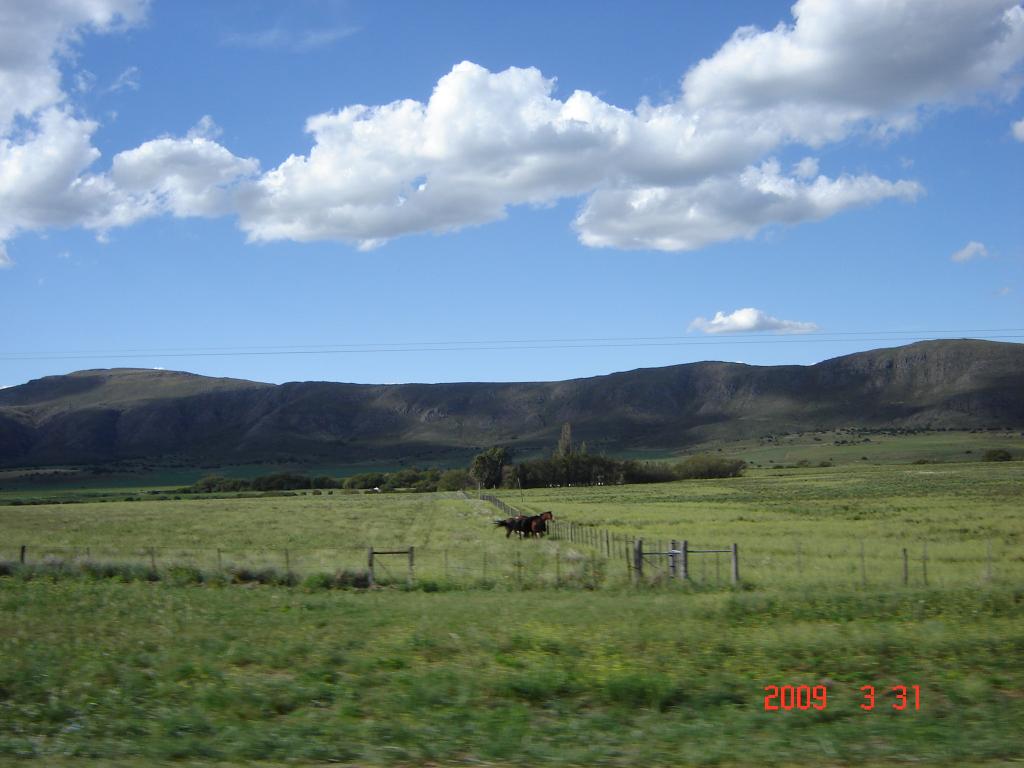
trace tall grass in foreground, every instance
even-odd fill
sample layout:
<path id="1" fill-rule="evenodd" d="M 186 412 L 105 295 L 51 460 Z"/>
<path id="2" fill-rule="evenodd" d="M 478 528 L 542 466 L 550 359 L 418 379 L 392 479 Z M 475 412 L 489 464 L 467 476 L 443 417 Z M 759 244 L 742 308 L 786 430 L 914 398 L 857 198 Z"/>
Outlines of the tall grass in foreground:
<path id="1" fill-rule="evenodd" d="M 1019 725 L 1024 719 L 1024 593 L 1015 589 L 874 591 L 822 590 L 693 594 L 668 591 L 468 591 L 441 593 L 175 587 L 165 583 L 0 578 L 0 758 L 102 759 L 123 766 L 174 760 L 237 764 L 255 761 L 341 762 L 374 765 L 483 762 L 516 765 L 617 765 L 952 764 L 1021 759 Z M 826 711 L 764 712 L 763 689 L 767 684 L 828 685 Z M 896 712 L 889 686 L 921 686 L 922 710 Z M 881 691 L 875 711 L 861 711 L 860 687 L 869 683 Z"/>

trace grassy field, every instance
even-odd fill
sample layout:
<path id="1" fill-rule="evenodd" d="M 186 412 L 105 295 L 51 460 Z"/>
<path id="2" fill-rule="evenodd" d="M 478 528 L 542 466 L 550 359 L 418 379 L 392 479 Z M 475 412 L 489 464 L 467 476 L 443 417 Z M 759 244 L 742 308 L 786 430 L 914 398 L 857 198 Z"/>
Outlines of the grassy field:
<path id="1" fill-rule="evenodd" d="M 1024 639 L 1020 592 L 1004 589 L 879 592 L 795 592 L 783 595 L 610 592 L 306 593 L 298 589 L 180 588 L 158 585 L 0 580 L 0 655 L 0 754 L 11 757 L 65 756 L 114 760 L 130 765 L 166 760 L 345 762 L 358 765 L 465 763 L 524 765 L 747 765 L 904 763 L 945 765 L 1020 758 L 1019 724 L 1024 720 Z M 763 685 L 828 685 L 826 710 L 764 712 Z M 921 686 L 921 709 L 894 710 L 891 685 Z M 879 690 L 875 710 L 863 712 L 860 687 L 869 683 Z"/>
<path id="2" fill-rule="evenodd" d="M 526 510 L 552 509 L 557 518 L 651 541 L 686 538 L 696 546 L 740 543 L 743 589 L 728 586 L 726 563 L 707 556 L 690 564 L 698 584 L 688 587 L 663 581 L 630 587 L 624 560 L 569 541 L 510 541 L 492 524 L 493 506 L 458 494 L 330 494 L 264 498 L 200 498 L 0 507 L 0 559 L 16 558 L 21 543 L 35 562 L 49 556 L 150 561 L 150 546 L 162 572 L 173 562 L 190 562 L 213 576 L 240 562 L 305 572 L 364 567 L 366 547 L 415 546 L 419 589 L 341 590 L 230 584 L 230 577 L 184 587 L 168 572 L 157 582 L 23 574 L 0 579 L 0 761 L 36 757 L 40 764 L 146 765 L 161 762 L 390 765 L 460 764 L 523 765 L 886 765 L 1008 764 L 1024 759 L 1019 733 L 1024 717 L 1024 463 L 967 462 L 923 465 L 850 463 L 829 468 L 753 469 L 741 478 L 644 486 L 542 489 L 501 494 Z M 763 687 L 770 684 L 828 686 L 827 709 L 765 712 Z M 921 710 L 895 711 L 891 685 L 921 686 Z M 395 557 L 380 571 L 385 581 L 404 584 L 405 562 Z M 876 708 L 863 712 L 860 685 L 878 688 Z M 910 586 L 902 586 L 901 548 L 912 551 Z M 928 543 L 928 586 L 920 559 Z"/>
<path id="3" fill-rule="evenodd" d="M 963 587 L 985 581 L 1024 581 L 1024 515 L 1024 462 L 976 462 L 936 465 L 888 465 L 748 471 L 746 477 L 650 485 L 539 489 L 498 493 L 525 512 L 553 511 L 557 520 L 590 525 L 619 537 L 643 537 L 649 550 L 666 551 L 669 539 L 688 540 L 692 547 L 740 546 L 742 576 L 756 587 L 827 585 L 852 586 L 895 586 L 903 583 L 902 549 L 908 549 L 910 583 Z M 456 494 L 358 494 L 325 492 L 320 495 L 230 498 L 181 497 L 125 502 L 0 506 L 0 558 L 13 558 L 23 543 L 35 561 L 49 555 L 149 561 L 151 547 L 161 563 L 182 562 L 205 568 L 233 563 L 290 567 L 299 572 L 365 567 L 367 547 L 382 549 L 416 546 L 416 571 L 422 578 L 460 582 L 491 578 L 548 584 L 582 570 L 590 558 L 601 555 L 604 582 L 611 585 L 629 578 L 624 547 L 615 548 L 610 559 L 594 548 L 551 540 L 545 542 L 508 540 L 491 522 L 499 513 L 491 505 Z M 694 557 L 690 571 L 700 582 L 724 584 L 729 573 L 726 556 Z M 386 559 L 380 566 L 404 578 L 404 563 Z"/>
<path id="4" fill-rule="evenodd" d="M 670 463 L 684 455 L 705 452 L 743 459 L 753 467 L 772 468 L 806 462 L 814 466 L 826 461 L 837 466 L 849 464 L 865 465 L 910 463 L 914 461 L 943 462 L 976 462 L 990 449 L 1006 449 L 1017 458 L 1024 458 L 1024 434 L 1010 430 L 987 431 L 930 431 L 898 434 L 884 431 L 831 430 L 819 432 L 789 433 L 763 436 L 757 439 L 701 444 L 679 453 L 661 449 L 619 451 L 616 457 Z M 342 477 L 372 471 L 389 472 L 415 465 L 416 461 L 411 458 L 403 461 L 376 462 L 342 465 L 261 464 L 192 466 L 179 464 L 165 465 L 128 461 L 105 467 L 38 467 L 0 470 L 0 505 L 16 499 L 89 500 L 124 498 L 125 494 L 154 490 L 169 491 L 190 485 L 205 476 L 213 474 L 243 479 L 281 472 Z M 470 462 L 471 455 L 446 457 L 442 468 L 464 467 Z M 530 457 L 514 456 L 515 460 Z"/>
<path id="5" fill-rule="evenodd" d="M 669 484 L 532 490 L 525 493 L 503 491 L 500 496 L 530 512 L 551 509 L 557 518 L 590 524 L 621 535 L 642 536 L 653 550 L 666 551 L 668 540 L 687 540 L 694 546 L 716 548 L 738 542 L 745 575 L 759 586 L 815 584 L 896 584 L 902 581 L 902 549 L 906 547 L 913 562 L 911 580 L 923 581 L 926 564 L 930 585 L 969 584 L 989 575 L 1013 581 L 1024 579 L 1021 545 L 1024 540 L 1024 462 L 975 462 L 937 465 L 883 465 L 748 471 L 744 477 L 724 480 L 688 481 Z M 697 576 L 712 567 L 707 557 L 694 562 Z M 926 546 L 928 563 L 922 564 Z"/>
<path id="6" fill-rule="evenodd" d="M 1024 433 L 1010 430 L 976 431 L 930 431 L 906 434 L 883 430 L 830 430 L 818 432 L 790 433 L 767 436 L 757 439 L 699 446 L 699 449 L 743 459 L 756 468 L 795 464 L 802 461 L 817 465 L 821 462 L 829 462 L 835 465 L 855 464 L 907 464 L 915 462 L 976 462 L 990 449 L 1006 449 L 1019 458 L 1024 458 Z"/>

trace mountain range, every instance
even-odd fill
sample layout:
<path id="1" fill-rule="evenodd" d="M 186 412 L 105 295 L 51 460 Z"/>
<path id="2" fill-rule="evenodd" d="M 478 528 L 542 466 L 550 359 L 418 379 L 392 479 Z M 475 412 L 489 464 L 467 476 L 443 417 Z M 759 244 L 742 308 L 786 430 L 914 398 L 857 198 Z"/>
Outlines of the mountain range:
<path id="1" fill-rule="evenodd" d="M 840 427 L 962 429 L 1024 426 L 1024 344 L 971 340 L 937 340 L 847 355 L 808 366 L 759 366 L 722 362 L 700 362 L 556 382 L 369 385 L 325 382 L 293 382 L 279 385 L 151 369 L 101 369 L 50 376 L 0 390 L 0 467 L 101 463 L 132 459 L 230 463 L 265 461 L 353 463 L 402 459 L 425 464 L 457 458 L 489 445 L 507 445 L 523 456 L 553 447 L 563 423 L 571 422 L 576 440 L 586 440 L 591 451 L 679 450 L 708 440 L 748 438 L 781 431 L 802 431 Z"/>

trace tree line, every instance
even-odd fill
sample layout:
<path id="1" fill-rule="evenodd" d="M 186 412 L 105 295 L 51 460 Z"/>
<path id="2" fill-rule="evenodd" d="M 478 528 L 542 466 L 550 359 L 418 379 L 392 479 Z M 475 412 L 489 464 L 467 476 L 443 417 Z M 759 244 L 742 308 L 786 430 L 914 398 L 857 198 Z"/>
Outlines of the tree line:
<path id="1" fill-rule="evenodd" d="M 323 489 L 366 490 L 393 491 L 401 489 L 422 492 L 460 490 L 472 486 L 467 470 L 461 469 L 446 470 L 435 468 L 424 469 L 408 468 L 393 472 L 372 472 L 362 473 L 345 478 L 334 478 L 327 476 L 311 476 L 295 473 L 278 473 L 246 479 L 213 475 L 204 477 L 191 486 L 179 489 L 176 493 L 194 494 L 205 493 L 266 492 Z"/>
<path id="2" fill-rule="evenodd" d="M 705 455 L 695 455 L 673 464 L 662 462 L 644 462 L 627 459 L 618 459 L 589 453 L 585 441 L 577 446 L 573 441 L 571 425 L 567 423 L 563 426 L 558 444 L 550 457 L 511 463 L 506 448 L 492 447 L 478 454 L 470 464 L 469 475 L 481 488 L 524 488 L 566 486 L 632 484 L 666 482 L 683 479 L 702 479 L 735 477 L 741 474 L 746 465 L 743 460 Z"/>
<path id="3" fill-rule="evenodd" d="M 324 476 L 313 477 L 295 473 L 278 473 L 247 479 L 207 476 L 187 488 L 180 489 L 179 493 L 198 493 L 324 489 L 366 490 L 383 492 L 401 490 L 417 492 L 454 491 L 470 488 L 524 488 L 591 485 L 611 485 L 668 482 L 673 480 L 722 478 L 739 476 L 747 464 L 742 460 L 708 455 L 694 455 L 675 463 L 618 459 L 590 453 L 585 442 L 578 445 L 573 442 L 571 426 L 565 423 L 556 447 L 550 457 L 513 462 L 507 448 L 495 446 L 476 454 L 467 469 L 407 468 L 392 472 L 376 471 L 361 473 L 341 479 Z"/>

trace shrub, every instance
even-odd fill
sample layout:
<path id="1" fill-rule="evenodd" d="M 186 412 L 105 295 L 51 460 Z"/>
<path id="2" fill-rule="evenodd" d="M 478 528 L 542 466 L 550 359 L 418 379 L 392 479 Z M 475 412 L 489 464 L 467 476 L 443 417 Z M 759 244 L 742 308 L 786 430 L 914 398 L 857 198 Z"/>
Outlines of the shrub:
<path id="1" fill-rule="evenodd" d="M 990 449 L 983 454 L 982 461 L 1011 461 L 1013 457 L 1009 451 L 1004 449 Z"/>
<path id="2" fill-rule="evenodd" d="M 227 569 L 234 583 L 256 583 L 268 585 L 279 585 L 292 586 L 297 583 L 297 579 L 292 572 L 281 572 L 273 567 L 259 568 L 250 568 L 242 566 L 235 566 Z"/>
<path id="3" fill-rule="evenodd" d="M 310 590 L 343 589 L 348 588 L 366 588 L 370 587 L 369 574 L 364 571 L 337 570 L 334 574 L 322 573 L 309 574 L 302 582 L 303 587 Z"/>
<path id="4" fill-rule="evenodd" d="M 167 581 L 173 585 L 178 586 L 184 586 L 194 584 L 201 584 L 204 580 L 204 574 L 197 568 L 193 566 L 176 565 L 169 568 L 166 575 Z"/>
<path id="5" fill-rule="evenodd" d="M 365 571 L 353 571 L 345 569 L 337 571 L 334 575 L 332 586 L 339 588 L 351 587 L 354 588 L 367 588 L 370 586 L 369 573 Z"/>
<path id="6" fill-rule="evenodd" d="M 470 485 L 470 479 L 467 471 L 460 469 L 454 469 L 446 471 L 442 474 L 438 482 L 438 491 L 456 491 L 464 489 Z"/>
<path id="7" fill-rule="evenodd" d="M 690 456 L 675 467 L 675 475 L 680 479 L 706 479 L 736 477 L 740 476 L 747 463 L 742 460 L 704 455 Z"/>
<path id="8" fill-rule="evenodd" d="M 310 590 L 317 590 L 328 589 L 332 587 L 332 579 L 330 575 L 325 573 L 315 573 L 307 576 L 302 583 L 303 588 Z"/>

